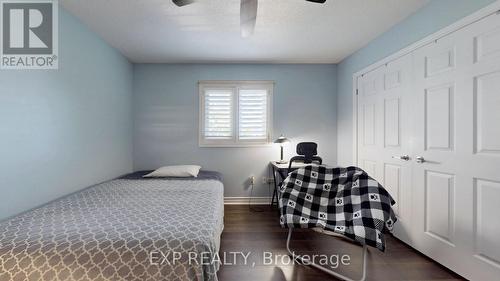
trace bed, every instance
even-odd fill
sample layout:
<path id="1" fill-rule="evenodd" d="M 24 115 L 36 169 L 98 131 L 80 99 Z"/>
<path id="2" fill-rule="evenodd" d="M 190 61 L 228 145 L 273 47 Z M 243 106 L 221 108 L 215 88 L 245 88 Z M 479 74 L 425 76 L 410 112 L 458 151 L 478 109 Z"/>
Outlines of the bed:
<path id="1" fill-rule="evenodd" d="M 120 178 L 99 184 L 4 221 L 0 223 L 0 281 L 22 280 L 217 280 L 218 263 L 206 259 L 218 253 L 221 233 L 223 228 L 223 185 L 219 173 L 202 171 L 197 178 L 143 179 L 145 171 L 130 174 Z"/>

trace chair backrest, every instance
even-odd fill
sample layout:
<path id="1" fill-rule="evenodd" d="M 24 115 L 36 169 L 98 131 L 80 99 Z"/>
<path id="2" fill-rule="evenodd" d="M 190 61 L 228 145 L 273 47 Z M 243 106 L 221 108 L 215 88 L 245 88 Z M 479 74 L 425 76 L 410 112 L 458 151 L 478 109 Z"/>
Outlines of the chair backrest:
<path id="1" fill-rule="evenodd" d="M 322 158 L 318 156 L 317 155 L 317 144 L 313 142 L 302 142 L 298 144 L 297 143 L 296 151 L 298 155 L 291 158 L 289 162 L 288 172 L 292 171 L 291 170 L 292 164 L 295 161 L 301 161 L 307 164 L 314 162 L 319 162 L 317 163 L 322 164 Z"/>

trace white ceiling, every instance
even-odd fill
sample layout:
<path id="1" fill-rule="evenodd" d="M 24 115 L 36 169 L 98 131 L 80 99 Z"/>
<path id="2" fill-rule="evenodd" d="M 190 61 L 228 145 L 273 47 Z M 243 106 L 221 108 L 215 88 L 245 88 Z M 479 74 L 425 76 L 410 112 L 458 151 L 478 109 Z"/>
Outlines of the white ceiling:
<path id="1" fill-rule="evenodd" d="M 133 62 L 142 63 L 236 62 L 271 63 L 337 63 L 363 46 L 426 4 L 428 0 L 328 0 L 324 5 L 307 2 L 303 0 L 259 0 L 258 14 L 254 35 L 248 38 L 241 38 L 239 27 L 239 10 L 240 0 L 200 0 L 196 3 L 179 8 L 169 0 L 59 0 L 62 5 Z"/>

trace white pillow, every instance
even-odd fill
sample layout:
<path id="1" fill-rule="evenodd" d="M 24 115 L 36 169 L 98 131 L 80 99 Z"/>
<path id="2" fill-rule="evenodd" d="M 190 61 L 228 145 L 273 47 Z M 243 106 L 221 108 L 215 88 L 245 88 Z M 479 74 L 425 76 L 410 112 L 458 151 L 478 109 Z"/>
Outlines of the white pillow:
<path id="1" fill-rule="evenodd" d="M 156 170 L 148 174 L 143 176 L 144 177 L 153 177 L 151 178 L 158 177 L 197 177 L 198 173 L 201 168 L 201 166 L 195 165 L 177 165 L 175 166 L 166 166 L 159 168 Z"/>

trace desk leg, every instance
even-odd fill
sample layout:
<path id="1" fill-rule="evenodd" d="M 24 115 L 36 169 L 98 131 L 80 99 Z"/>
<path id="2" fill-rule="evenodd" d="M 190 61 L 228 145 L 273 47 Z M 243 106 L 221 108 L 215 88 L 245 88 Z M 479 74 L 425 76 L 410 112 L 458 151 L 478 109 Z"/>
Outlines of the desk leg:
<path id="1" fill-rule="evenodd" d="M 273 179 L 274 183 L 274 188 L 272 197 L 271 206 L 272 207 L 274 206 L 275 198 L 276 196 L 276 204 L 278 207 L 278 196 L 277 192 L 278 184 L 276 177 L 276 170 L 274 166 L 272 166 Z"/>

